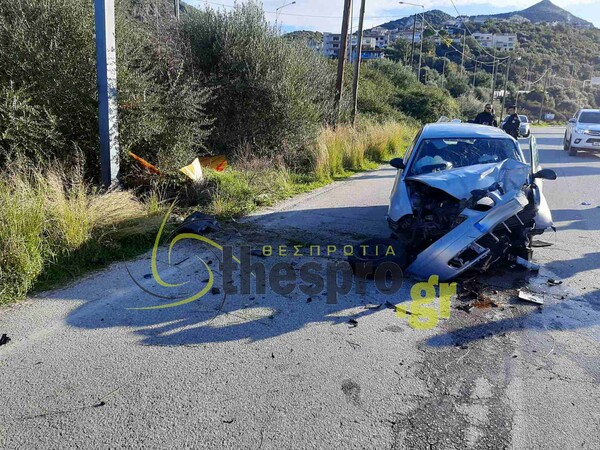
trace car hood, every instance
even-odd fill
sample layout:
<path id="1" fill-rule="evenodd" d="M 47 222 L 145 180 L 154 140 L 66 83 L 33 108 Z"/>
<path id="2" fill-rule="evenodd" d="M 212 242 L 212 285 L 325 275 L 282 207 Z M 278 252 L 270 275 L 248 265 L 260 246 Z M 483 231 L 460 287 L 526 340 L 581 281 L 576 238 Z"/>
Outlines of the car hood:
<path id="1" fill-rule="evenodd" d="M 576 126 L 579 128 L 595 131 L 600 131 L 600 124 L 594 124 L 580 123 Z"/>
<path id="2" fill-rule="evenodd" d="M 530 166 L 513 159 L 508 159 L 498 163 L 482 164 L 446 170 L 429 174 L 407 177 L 406 181 L 415 181 L 423 183 L 429 186 L 443 191 L 458 199 L 470 199 L 472 190 L 485 189 L 496 183 L 500 183 L 505 192 L 521 189 L 528 179 L 531 170 Z"/>

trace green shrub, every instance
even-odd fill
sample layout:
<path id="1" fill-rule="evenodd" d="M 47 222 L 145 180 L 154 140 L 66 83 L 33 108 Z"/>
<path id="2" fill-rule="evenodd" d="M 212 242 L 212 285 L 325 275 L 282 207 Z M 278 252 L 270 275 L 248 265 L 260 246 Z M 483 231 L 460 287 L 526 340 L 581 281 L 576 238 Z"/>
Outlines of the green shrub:
<path id="1" fill-rule="evenodd" d="M 192 11 L 184 21 L 183 28 L 190 42 L 195 66 L 205 77 L 214 94 L 208 106 L 215 119 L 215 129 L 209 142 L 212 151 L 231 153 L 241 147 L 251 147 L 254 157 L 267 158 L 282 155 L 289 166 L 302 167 L 308 164 L 306 152 L 324 124 L 335 122 L 334 96 L 335 86 L 335 65 L 316 53 L 303 44 L 280 38 L 266 20 L 261 6 L 253 2 L 236 6 L 232 11 L 198 10 Z"/>
<path id="2" fill-rule="evenodd" d="M 85 156 L 87 176 L 98 177 L 99 168 L 96 73 L 93 2 L 74 0 L 21 0 L 17 2 L 3 2 L 0 12 L 0 95 L 0 116 L 3 120 L 0 130 L 0 166 L 18 155 L 32 157 L 35 163 L 44 163 L 55 158 L 69 164 L 79 151 Z M 153 17 L 152 24 L 141 14 L 132 15 L 131 8 L 140 2 L 136 0 L 121 0 L 117 5 L 117 48 L 120 142 L 124 158 L 124 173 L 128 168 L 126 152 L 130 150 L 161 166 L 164 171 L 175 171 L 202 150 L 211 123 L 204 110 L 209 94 L 186 62 L 186 44 L 177 28 L 161 16 Z M 24 126 L 30 128 L 31 132 L 14 134 Z M 44 137 L 48 137 L 48 146 L 40 147 Z"/>
<path id="3" fill-rule="evenodd" d="M 435 122 L 442 116 L 446 116 L 450 118 L 457 117 L 459 113 L 458 107 L 456 101 L 451 97 L 438 88 L 431 86 L 416 86 L 400 94 L 398 104 L 400 109 L 412 117 L 425 123 Z"/>

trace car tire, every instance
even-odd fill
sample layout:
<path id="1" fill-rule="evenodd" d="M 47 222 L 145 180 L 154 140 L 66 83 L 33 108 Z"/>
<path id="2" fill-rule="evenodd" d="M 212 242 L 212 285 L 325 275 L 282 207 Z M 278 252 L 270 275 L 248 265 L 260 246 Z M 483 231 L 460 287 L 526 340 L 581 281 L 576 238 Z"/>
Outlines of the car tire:
<path id="1" fill-rule="evenodd" d="M 577 156 L 578 152 L 578 149 L 572 146 L 569 146 L 569 155 L 572 156 Z"/>
<path id="2" fill-rule="evenodd" d="M 571 147 L 570 145 L 570 141 L 567 140 L 567 134 L 565 133 L 564 141 L 563 143 L 563 147 L 565 151 L 570 151 Z"/>

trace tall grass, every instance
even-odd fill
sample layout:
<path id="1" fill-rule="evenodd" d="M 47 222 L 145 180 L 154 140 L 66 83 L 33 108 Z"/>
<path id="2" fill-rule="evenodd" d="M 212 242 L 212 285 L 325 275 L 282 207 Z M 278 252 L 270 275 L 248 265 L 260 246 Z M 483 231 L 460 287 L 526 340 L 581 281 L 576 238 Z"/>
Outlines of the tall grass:
<path id="1" fill-rule="evenodd" d="M 0 304 L 14 301 L 26 295 L 36 283 L 45 278 L 44 273 L 53 272 L 53 281 L 59 281 L 72 273 L 82 272 L 86 267 L 96 266 L 132 252 L 125 241 L 132 236 L 140 236 L 152 232 L 150 208 L 156 211 L 160 202 L 154 199 L 147 205 L 136 200 L 131 192 L 115 191 L 100 195 L 90 190 L 78 171 L 68 174 L 59 169 L 48 169 L 42 173 L 20 166 L 0 174 Z"/>
<path id="2" fill-rule="evenodd" d="M 376 163 L 385 161 L 395 156 L 402 156 L 406 148 L 416 132 L 416 128 L 412 125 L 393 122 L 380 123 L 364 123 L 355 128 L 349 125 L 343 125 L 336 128 L 325 128 L 321 133 L 315 145 L 314 170 L 317 178 L 325 180 L 345 175 L 349 171 L 365 170 Z"/>

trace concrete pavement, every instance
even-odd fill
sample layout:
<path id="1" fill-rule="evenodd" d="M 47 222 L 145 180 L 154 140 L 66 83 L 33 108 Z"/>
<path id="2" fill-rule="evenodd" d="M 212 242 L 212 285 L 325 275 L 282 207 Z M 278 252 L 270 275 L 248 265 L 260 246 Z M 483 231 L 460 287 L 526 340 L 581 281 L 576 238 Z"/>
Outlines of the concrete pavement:
<path id="1" fill-rule="evenodd" d="M 600 156 L 583 154 L 575 159 L 561 150 L 562 129 L 535 129 L 544 166 L 556 169 L 560 179 L 544 186 L 557 225 L 556 246 L 536 250 L 536 259 L 544 264 L 540 277 L 526 282 L 508 274 L 487 278 L 501 307 L 476 309 L 468 313 L 456 309 L 433 330 L 416 330 L 381 304 L 390 299 L 368 284 L 366 295 L 340 295 L 338 304 L 327 304 L 325 294 L 308 296 L 297 288 L 287 297 L 270 293 L 223 296 L 222 290 L 180 307 L 144 311 L 130 309 L 170 302 L 150 296 L 133 283 L 122 263 L 64 289 L 35 297 L 24 303 L 0 311 L 0 332 L 9 334 L 13 341 L 0 348 L 0 448 L 293 448 L 304 449 L 337 448 L 458 449 L 469 448 L 599 448 L 600 315 L 599 276 L 600 190 L 596 186 L 600 169 Z M 293 252 L 298 245 L 303 256 L 292 258 L 295 268 L 312 261 L 323 265 L 344 259 L 338 254 L 311 256 L 306 249 L 310 245 L 339 247 L 388 232 L 383 218 L 395 171 L 386 168 L 357 176 L 277 206 L 241 224 L 231 224 L 222 232 L 208 236 L 221 244 L 285 246 Z M 150 255 L 126 265 L 140 285 L 165 297 L 190 295 L 202 288 L 209 274 L 196 258 L 197 254 L 210 264 L 220 287 L 219 253 L 195 241 L 177 245 L 170 266 L 161 252 L 158 267 L 162 277 L 172 283 L 190 281 L 188 285 L 166 289 L 150 278 Z M 526 283 L 549 294 L 544 309 L 514 301 L 514 285 Z M 291 257 L 259 258 L 268 272 L 277 263 L 291 261 Z M 391 298 L 392 303 L 408 302 L 410 282 Z M 549 277 L 565 280 L 562 286 L 548 287 L 545 283 Z"/>

